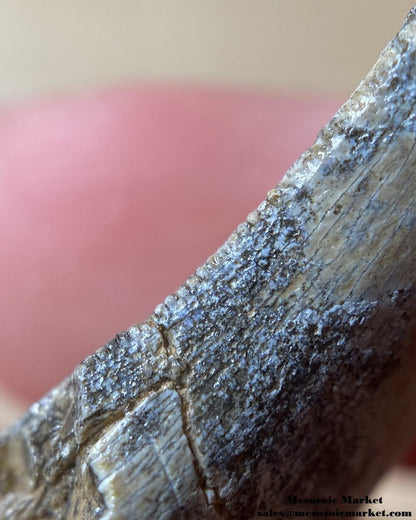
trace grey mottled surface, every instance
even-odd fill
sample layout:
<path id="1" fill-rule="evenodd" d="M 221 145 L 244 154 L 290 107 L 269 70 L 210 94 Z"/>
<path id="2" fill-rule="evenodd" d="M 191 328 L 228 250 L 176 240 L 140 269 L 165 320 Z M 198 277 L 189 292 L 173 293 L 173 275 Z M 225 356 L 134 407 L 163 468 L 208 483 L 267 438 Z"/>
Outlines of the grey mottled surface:
<path id="1" fill-rule="evenodd" d="M 0 517 L 5 519 L 60 518 L 105 519 L 254 518 L 260 510 L 284 508 L 287 495 L 309 496 L 344 495 L 366 492 L 401 449 L 415 428 L 416 387 L 413 381 L 416 359 L 413 336 L 416 325 L 416 251 L 416 173 L 416 12 L 411 11 L 402 30 L 382 54 L 374 69 L 281 182 L 226 242 L 182 287 L 155 310 L 147 321 L 118 336 L 76 368 L 72 376 L 35 405 L 0 438 Z"/>

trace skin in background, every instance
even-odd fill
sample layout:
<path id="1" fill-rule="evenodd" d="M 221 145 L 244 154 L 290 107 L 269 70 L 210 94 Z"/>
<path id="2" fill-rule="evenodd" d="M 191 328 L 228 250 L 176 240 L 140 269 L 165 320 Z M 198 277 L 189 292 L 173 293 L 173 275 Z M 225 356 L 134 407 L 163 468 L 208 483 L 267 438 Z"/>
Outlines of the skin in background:
<path id="1" fill-rule="evenodd" d="M 288 168 L 315 139 L 318 132 L 346 99 L 339 97 L 306 97 L 208 89 L 147 87 L 120 89 L 65 99 L 51 100 L 3 110 L 0 125 L 0 237 L 2 245 L 0 263 L 0 350 L 0 384 L 26 402 L 35 401 L 70 373 L 77 364 L 120 331 L 144 319 L 209 256 L 265 197 L 268 190 L 277 185 Z"/>

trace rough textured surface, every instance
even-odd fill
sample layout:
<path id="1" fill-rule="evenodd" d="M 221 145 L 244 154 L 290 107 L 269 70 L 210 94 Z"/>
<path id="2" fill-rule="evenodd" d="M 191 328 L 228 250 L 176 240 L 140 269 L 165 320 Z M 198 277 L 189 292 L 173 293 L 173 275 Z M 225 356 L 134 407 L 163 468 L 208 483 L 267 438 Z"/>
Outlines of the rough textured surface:
<path id="1" fill-rule="evenodd" d="M 364 493 L 398 454 L 416 427 L 415 349 L 416 257 L 415 147 L 416 127 L 416 11 L 411 12 L 399 34 L 382 54 L 374 69 L 319 136 L 315 145 L 291 168 L 279 187 L 270 191 L 265 202 L 240 226 L 223 247 L 172 296 L 168 296 L 146 323 L 130 328 L 77 367 L 72 376 L 35 405 L 0 438 L 0 516 L 5 519 L 60 518 L 107 519 L 254 518 L 259 510 L 283 508 L 287 496 L 335 496 Z"/>

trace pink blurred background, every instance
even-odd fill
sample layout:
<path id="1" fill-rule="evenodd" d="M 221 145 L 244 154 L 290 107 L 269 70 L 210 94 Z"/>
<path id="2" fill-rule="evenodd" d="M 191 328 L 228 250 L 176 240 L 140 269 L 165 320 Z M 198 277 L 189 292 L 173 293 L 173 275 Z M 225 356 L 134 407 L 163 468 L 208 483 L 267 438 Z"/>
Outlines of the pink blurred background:
<path id="1" fill-rule="evenodd" d="M 108 0 L 62 4 L 51 1 L 24 4 L 6 0 L 0 10 L 0 235 L 0 321 L 0 423 L 4 425 L 73 370 L 75 365 L 116 333 L 145 318 L 166 295 L 172 292 L 215 250 L 279 180 L 366 73 L 386 43 L 398 29 L 413 1 L 372 0 L 345 4 L 324 0 L 288 2 L 196 2 L 177 8 L 167 0 L 156 2 L 125 1 L 123 9 Z"/>
<path id="2" fill-rule="evenodd" d="M 147 317 L 166 295 L 174 291 L 227 237 L 265 197 L 268 190 L 276 185 L 292 162 L 314 141 L 318 129 L 327 122 L 342 100 L 338 97 L 271 95 L 221 89 L 149 87 L 119 89 L 88 95 L 37 103 L 4 111 L 0 123 L 0 206 L 3 216 L 0 222 L 0 238 L 3 245 L 0 272 L 1 356 L 0 379 L 12 391 L 27 400 L 37 399 L 73 370 L 74 366 L 119 331 Z"/>

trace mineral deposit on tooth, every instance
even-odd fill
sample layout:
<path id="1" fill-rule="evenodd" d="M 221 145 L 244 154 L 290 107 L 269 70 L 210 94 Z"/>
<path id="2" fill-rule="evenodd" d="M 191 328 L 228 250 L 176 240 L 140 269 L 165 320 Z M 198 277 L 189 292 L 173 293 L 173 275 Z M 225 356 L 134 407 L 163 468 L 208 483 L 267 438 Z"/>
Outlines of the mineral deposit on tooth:
<path id="1" fill-rule="evenodd" d="M 287 495 L 309 497 L 353 495 L 362 497 L 397 456 L 416 429 L 416 354 L 412 335 L 416 325 L 416 149 L 416 11 L 412 9 L 399 33 L 383 52 L 372 71 L 282 181 L 213 256 L 173 295 L 168 297 L 145 323 L 130 328 L 80 364 L 70 377 L 27 411 L 23 418 L 0 436 L 0 518 L 5 519 L 241 519 L 251 519 L 263 511 L 287 509 Z"/>

